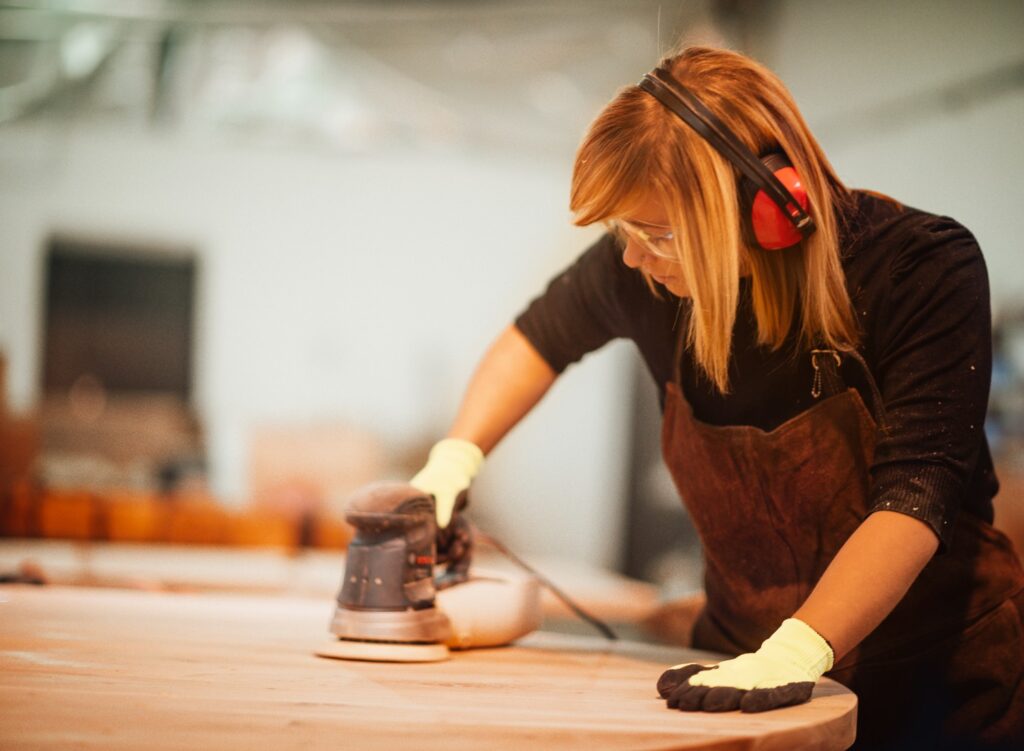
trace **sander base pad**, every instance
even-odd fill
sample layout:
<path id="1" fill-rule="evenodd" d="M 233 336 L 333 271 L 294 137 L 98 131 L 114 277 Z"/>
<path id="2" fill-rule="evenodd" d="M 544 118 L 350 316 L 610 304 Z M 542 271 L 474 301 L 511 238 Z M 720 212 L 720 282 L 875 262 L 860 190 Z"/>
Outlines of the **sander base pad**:
<path id="1" fill-rule="evenodd" d="M 363 641 L 344 639 L 338 639 L 321 646 L 314 651 L 317 656 L 339 659 L 386 662 L 435 662 L 449 659 L 449 649 L 444 643 L 410 643 Z"/>

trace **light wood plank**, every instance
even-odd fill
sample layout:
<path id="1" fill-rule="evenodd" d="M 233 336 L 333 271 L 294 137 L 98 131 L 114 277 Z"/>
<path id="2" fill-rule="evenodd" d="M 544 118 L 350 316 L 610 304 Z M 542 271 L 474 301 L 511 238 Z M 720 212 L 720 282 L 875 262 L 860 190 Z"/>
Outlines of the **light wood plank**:
<path id="1" fill-rule="evenodd" d="M 667 710 L 653 688 L 666 665 L 710 655 L 690 651 L 539 633 L 512 647 L 461 652 L 445 663 L 399 665 L 334 661 L 314 657 L 311 650 L 325 638 L 332 601 L 284 596 L 225 594 L 179 594 L 87 588 L 9 586 L 0 588 L 0 749 L 178 749 L 182 748 L 365 749 L 587 748 L 592 749 L 841 749 L 852 743 L 856 702 L 849 690 L 823 680 L 809 704 L 756 715 L 683 713 Z"/>

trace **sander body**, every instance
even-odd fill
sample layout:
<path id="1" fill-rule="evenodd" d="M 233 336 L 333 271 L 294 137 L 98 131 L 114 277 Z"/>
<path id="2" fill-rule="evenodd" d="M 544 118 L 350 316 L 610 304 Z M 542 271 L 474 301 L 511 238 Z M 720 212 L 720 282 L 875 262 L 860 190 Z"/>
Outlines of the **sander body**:
<path id="1" fill-rule="evenodd" d="M 433 497 L 403 483 L 379 483 L 362 488 L 347 502 L 346 519 L 356 530 L 348 549 L 344 574 L 329 630 L 337 639 L 316 651 L 319 656 L 373 661 L 418 662 L 443 660 L 449 656 L 449 649 L 503 645 L 538 628 L 541 618 L 539 587 L 535 578 L 470 571 L 473 531 L 461 512 L 468 503 L 464 492 L 458 499 L 450 525 L 439 531 L 436 525 Z"/>

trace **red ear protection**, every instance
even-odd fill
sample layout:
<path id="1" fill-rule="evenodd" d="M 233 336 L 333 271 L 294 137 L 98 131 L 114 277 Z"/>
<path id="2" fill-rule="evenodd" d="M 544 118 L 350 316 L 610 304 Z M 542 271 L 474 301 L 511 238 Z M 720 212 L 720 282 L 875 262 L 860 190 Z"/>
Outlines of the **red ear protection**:
<path id="1" fill-rule="evenodd" d="M 817 228 L 808 211 L 809 205 L 808 196 L 796 172 L 784 154 L 776 151 L 758 159 L 736 136 L 696 95 L 684 86 L 666 69 L 659 67 L 644 76 L 637 86 L 650 94 L 693 129 L 734 166 L 741 174 L 740 192 L 742 204 L 744 233 L 748 241 L 768 250 L 791 247 L 812 234 Z"/>
<path id="2" fill-rule="evenodd" d="M 784 249 L 799 243 L 803 236 L 790 219 L 767 193 L 745 177 L 741 180 L 741 209 L 745 218 L 744 225 L 747 240 L 766 250 Z M 809 204 L 808 196 L 798 174 L 783 154 L 777 152 L 762 157 L 761 161 L 805 212 Z"/>

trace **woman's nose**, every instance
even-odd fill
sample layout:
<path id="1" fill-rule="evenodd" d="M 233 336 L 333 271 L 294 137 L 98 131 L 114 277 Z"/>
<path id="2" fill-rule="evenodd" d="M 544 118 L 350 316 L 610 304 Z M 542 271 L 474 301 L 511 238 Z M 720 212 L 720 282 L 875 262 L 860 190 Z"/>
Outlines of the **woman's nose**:
<path id="1" fill-rule="evenodd" d="M 629 267 L 635 269 L 640 269 L 647 255 L 647 253 L 640 243 L 628 237 L 623 253 L 623 262 Z"/>

